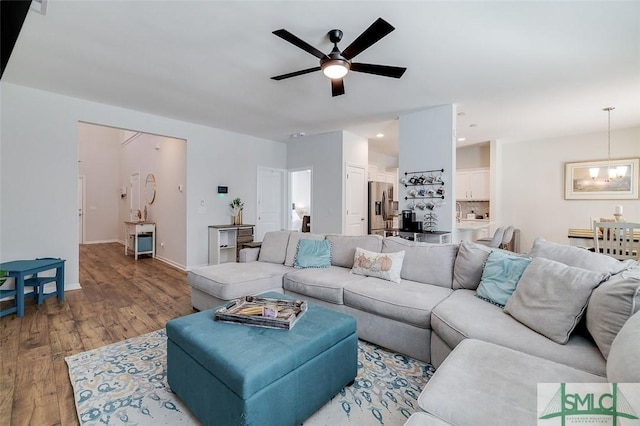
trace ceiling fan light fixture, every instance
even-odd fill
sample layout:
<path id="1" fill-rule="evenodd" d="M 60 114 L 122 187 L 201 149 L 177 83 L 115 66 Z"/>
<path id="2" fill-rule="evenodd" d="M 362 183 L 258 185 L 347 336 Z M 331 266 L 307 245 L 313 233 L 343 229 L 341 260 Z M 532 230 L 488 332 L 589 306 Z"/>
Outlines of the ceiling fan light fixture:
<path id="1" fill-rule="evenodd" d="M 331 79 L 339 79 L 344 77 L 348 73 L 349 69 L 349 64 L 347 61 L 340 59 L 331 59 L 324 62 L 321 66 L 321 68 L 325 76 Z"/>

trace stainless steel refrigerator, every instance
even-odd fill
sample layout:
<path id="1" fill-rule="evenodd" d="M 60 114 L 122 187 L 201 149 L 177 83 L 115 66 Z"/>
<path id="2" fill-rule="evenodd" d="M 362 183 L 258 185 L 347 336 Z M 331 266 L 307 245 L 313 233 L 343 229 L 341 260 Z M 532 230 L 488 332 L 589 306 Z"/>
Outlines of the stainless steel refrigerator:
<path id="1" fill-rule="evenodd" d="M 393 186 L 391 183 L 377 182 L 368 182 L 368 204 L 369 208 L 368 221 L 368 234 L 373 234 L 384 235 L 384 230 L 393 226 L 393 218 L 395 213 L 394 209 L 393 194 Z"/>

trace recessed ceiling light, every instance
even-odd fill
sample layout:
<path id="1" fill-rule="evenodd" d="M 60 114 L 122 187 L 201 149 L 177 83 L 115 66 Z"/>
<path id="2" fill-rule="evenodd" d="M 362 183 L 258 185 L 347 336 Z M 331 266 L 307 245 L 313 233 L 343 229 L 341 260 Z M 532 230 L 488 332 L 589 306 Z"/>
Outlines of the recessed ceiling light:
<path id="1" fill-rule="evenodd" d="M 290 137 L 293 138 L 297 138 L 305 136 L 305 132 L 299 132 L 297 133 L 291 134 Z"/>
<path id="2" fill-rule="evenodd" d="M 462 142 L 466 141 L 466 138 L 465 137 L 461 137 L 457 139 L 458 142 Z"/>
<path id="3" fill-rule="evenodd" d="M 377 133 L 376 136 L 377 138 L 381 138 L 385 136 L 384 135 L 383 133 Z"/>

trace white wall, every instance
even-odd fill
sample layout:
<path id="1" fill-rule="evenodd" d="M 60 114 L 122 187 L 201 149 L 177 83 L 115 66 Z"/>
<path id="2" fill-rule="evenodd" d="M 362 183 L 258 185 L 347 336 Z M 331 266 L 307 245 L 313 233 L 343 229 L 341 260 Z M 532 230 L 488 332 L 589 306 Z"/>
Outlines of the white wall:
<path id="1" fill-rule="evenodd" d="M 391 156 L 380 153 L 375 151 L 369 150 L 368 153 L 368 163 L 377 165 L 381 169 L 391 169 L 398 168 L 398 156 Z"/>
<path id="2" fill-rule="evenodd" d="M 462 169 L 477 168 L 486 168 L 490 167 L 490 146 L 488 142 L 476 144 L 459 148 L 456 151 L 456 167 L 458 170 Z"/>
<path id="3" fill-rule="evenodd" d="M 84 225 L 84 243 L 114 242 L 118 240 L 119 220 L 118 211 L 121 204 L 119 174 L 119 152 L 122 130 L 114 128 L 94 125 L 78 122 L 79 174 L 85 176 Z"/>
<path id="4" fill-rule="evenodd" d="M 229 222 L 227 200 L 218 198 L 216 191 L 217 185 L 228 184 L 232 192 L 247 201 L 256 199 L 257 165 L 286 169 L 287 148 L 285 144 L 189 123 L 1 82 L 0 87 L 1 124 L 0 191 L 0 260 L 54 256 L 66 258 L 66 283 L 79 283 L 77 207 L 78 147 L 78 121 L 82 121 L 179 138 L 187 140 L 187 180 L 186 184 L 187 222 L 186 236 L 187 248 L 186 263 L 188 267 L 207 263 L 207 225 Z M 255 221 L 256 206 L 249 202 L 245 206 L 244 216 L 246 222 Z"/>
<path id="5" fill-rule="evenodd" d="M 288 150 L 287 169 L 294 169 L 312 166 L 312 198 L 311 231 L 315 233 L 341 233 L 342 227 L 342 132 L 337 131 L 323 134 L 307 136 L 298 139 L 294 142 L 289 143 Z"/>
<path id="6" fill-rule="evenodd" d="M 541 236 L 548 240 L 568 244 L 567 232 L 569 228 L 590 228 L 590 218 L 613 217 L 614 205 L 623 205 L 625 216 L 629 221 L 640 221 L 640 200 L 564 200 L 564 163 L 607 159 L 607 133 L 597 133 L 559 138 L 513 143 L 499 144 L 499 161 L 500 173 L 498 187 L 498 192 L 500 199 L 500 220 L 504 225 L 512 224 L 521 230 L 521 251 L 528 253 L 536 237 Z M 621 158 L 640 157 L 640 128 L 611 131 L 611 158 Z"/>
<path id="7" fill-rule="evenodd" d="M 347 132 L 336 131 L 317 135 L 307 136 L 290 143 L 288 147 L 288 169 L 297 169 L 311 166 L 313 171 L 312 182 L 312 204 L 311 231 L 315 233 L 342 233 L 344 218 L 344 178 L 345 174 L 344 169 L 346 163 L 367 165 L 367 140 Z"/>
<path id="8" fill-rule="evenodd" d="M 399 161 L 399 175 L 403 176 L 405 172 L 439 169 L 444 169 L 443 177 L 445 190 L 445 198 L 444 203 L 441 207 L 437 207 L 432 211 L 438 215 L 438 231 L 452 231 L 455 214 L 455 200 L 453 199 L 455 184 L 454 180 L 456 167 L 455 128 L 456 110 L 454 105 L 445 105 L 400 116 Z M 399 206 L 400 210 L 406 209 L 409 201 L 404 200 L 407 190 L 402 186 L 399 192 Z M 416 219 L 421 219 L 426 212 L 417 210 Z"/>

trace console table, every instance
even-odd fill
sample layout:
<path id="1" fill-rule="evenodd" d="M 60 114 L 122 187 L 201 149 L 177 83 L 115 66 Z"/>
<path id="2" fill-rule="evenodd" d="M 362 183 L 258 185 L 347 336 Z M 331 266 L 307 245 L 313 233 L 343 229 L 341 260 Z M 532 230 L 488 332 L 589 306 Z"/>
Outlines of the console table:
<path id="1" fill-rule="evenodd" d="M 125 221 L 125 255 L 128 255 L 128 250 L 133 250 L 135 259 L 137 260 L 139 255 L 144 254 L 151 254 L 152 257 L 155 257 L 155 232 L 156 226 L 154 222 L 144 222 L 146 221 L 133 222 Z"/>
<path id="2" fill-rule="evenodd" d="M 248 224 L 246 225 L 212 225 L 208 227 L 208 241 L 209 245 L 208 260 L 208 265 L 230 262 L 236 262 L 238 258 L 238 254 L 243 245 L 252 242 L 254 238 L 254 225 Z"/>
<path id="3" fill-rule="evenodd" d="M 42 258 L 44 259 L 26 260 L 19 260 L 7 262 L 0 264 L 0 270 L 5 271 L 7 276 L 15 278 L 15 290 L 4 290 L 0 291 L 0 297 L 15 296 L 15 306 L 0 311 L 0 317 L 16 312 L 18 317 L 24 317 L 24 287 L 32 285 L 38 287 L 40 292 L 44 291 L 43 285 L 49 282 L 56 282 L 56 291 L 54 292 L 42 295 L 41 300 L 56 295 L 59 300 L 64 300 L 64 259 Z M 38 273 L 54 269 L 57 271 L 55 277 L 38 277 Z M 27 295 L 32 297 L 36 292 Z"/>

